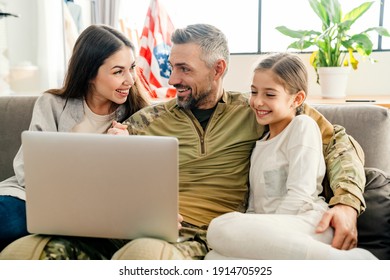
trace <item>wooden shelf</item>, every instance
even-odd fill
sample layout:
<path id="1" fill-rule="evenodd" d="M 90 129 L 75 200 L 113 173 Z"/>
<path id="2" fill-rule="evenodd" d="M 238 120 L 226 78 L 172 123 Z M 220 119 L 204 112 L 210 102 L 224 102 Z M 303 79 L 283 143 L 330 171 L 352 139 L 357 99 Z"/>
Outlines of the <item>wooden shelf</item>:
<path id="1" fill-rule="evenodd" d="M 307 103 L 310 104 L 343 104 L 347 105 L 352 104 L 372 104 L 390 108 L 390 95 L 377 96 L 373 95 L 369 95 L 367 96 L 348 96 L 345 98 L 338 99 L 328 98 L 324 98 L 320 96 L 308 96 L 307 99 Z"/>

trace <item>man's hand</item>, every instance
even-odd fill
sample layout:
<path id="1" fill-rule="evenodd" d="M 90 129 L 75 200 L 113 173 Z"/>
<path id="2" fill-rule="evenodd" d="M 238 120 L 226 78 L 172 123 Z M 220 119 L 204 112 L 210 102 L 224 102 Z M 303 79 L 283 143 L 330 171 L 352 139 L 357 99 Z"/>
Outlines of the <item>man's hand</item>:
<path id="1" fill-rule="evenodd" d="M 330 226 L 334 228 L 334 237 L 332 243 L 332 247 L 344 250 L 348 250 L 357 247 L 357 211 L 351 207 L 346 205 L 339 204 L 334 206 L 325 213 L 317 227 L 316 232 L 321 233 L 325 231 Z"/>

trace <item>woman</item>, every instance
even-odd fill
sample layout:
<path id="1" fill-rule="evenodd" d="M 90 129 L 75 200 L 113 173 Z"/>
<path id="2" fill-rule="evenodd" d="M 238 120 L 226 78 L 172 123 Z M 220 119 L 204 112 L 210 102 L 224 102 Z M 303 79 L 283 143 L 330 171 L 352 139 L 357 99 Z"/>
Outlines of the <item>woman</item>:
<path id="1" fill-rule="evenodd" d="M 29 130 L 46 131 L 73 132 L 106 133 L 114 121 L 122 122 L 135 112 L 149 104 L 146 90 L 139 81 L 136 74 L 135 55 L 134 45 L 123 35 L 118 31 L 108 26 L 100 25 L 92 25 L 85 29 L 78 38 L 73 49 L 63 87 L 59 89 L 50 89 L 37 99 L 34 109 L 32 119 Z M 22 146 L 14 159 L 14 176 L 0 183 L 0 250 L 15 239 L 28 234 L 26 226 L 24 168 Z"/>

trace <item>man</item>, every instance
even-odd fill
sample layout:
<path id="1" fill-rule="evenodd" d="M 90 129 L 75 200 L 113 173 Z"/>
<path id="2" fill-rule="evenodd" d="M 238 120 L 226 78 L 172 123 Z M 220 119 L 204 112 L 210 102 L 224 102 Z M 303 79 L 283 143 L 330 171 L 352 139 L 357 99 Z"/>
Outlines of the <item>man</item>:
<path id="1" fill-rule="evenodd" d="M 188 241 L 172 244 L 159 240 L 145 238 L 132 241 L 115 254 L 113 258 L 126 259 L 145 259 L 168 258 L 201 259 L 207 251 L 206 229 L 211 219 L 227 212 L 245 210 L 248 185 L 249 158 L 253 145 L 265 129 L 257 125 L 254 114 L 250 110 L 246 97 L 239 93 L 225 92 L 223 88 L 223 79 L 228 68 L 229 52 L 226 39 L 222 32 L 210 25 L 198 24 L 175 30 L 172 36 L 173 45 L 170 56 L 172 71 L 169 81 L 177 90 L 177 99 L 144 109 L 134 114 L 127 122 L 131 134 L 175 136 L 179 139 L 180 169 L 180 214 L 184 217 L 182 235 Z M 333 207 L 325 214 L 317 229 L 320 232 L 331 226 L 336 230 L 332 245 L 337 248 L 348 249 L 356 247 L 357 241 L 356 223 L 357 215 L 364 210 L 364 200 L 362 194 L 365 182 L 363 164 L 342 127 L 334 127 L 317 112 L 307 105 L 304 111 L 317 121 L 323 134 L 324 149 L 327 165 L 329 182 L 335 194 L 329 202 Z"/>
<path id="2" fill-rule="evenodd" d="M 245 211 L 248 191 L 248 178 L 250 154 L 255 143 L 264 131 L 264 127 L 259 126 L 249 106 L 247 97 L 240 93 L 226 92 L 223 88 L 223 79 L 227 71 L 229 62 L 229 51 L 225 35 L 215 27 L 204 24 L 196 24 L 175 31 L 172 37 L 173 46 L 169 60 L 173 70 L 168 82 L 177 88 L 177 99 L 145 108 L 134 114 L 126 123 L 130 134 L 172 136 L 179 138 L 179 183 L 179 211 L 183 218 L 180 242 L 172 243 L 150 238 L 140 238 L 125 244 L 125 241 L 93 240 L 73 238 L 55 238 L 43 240 L 32 240 L 43 249 L 40 259 L 77 259 L 100 258 L 129 259 L 202 259 L 209 250 L 206 239 L 207 227 L 210 221 L 221 214 L 233 211 Z M 342 127 L 334 127 L 316 111 L 307 106 L 306 113 L 313 117 L 319 125 L 323 134 L 324 149 L 327 166 L 329 183 L 335 195 L 329 200 L 332 207 L 324 216 L 317 230 L 323 231 L 330 226 L 335 227 L 335 237 L 332 245 L 337 248 L 348 249 L 355 247 L 357 242 L 356 223 L 357 215 L 364 211 L 365 204 L 362 194 L 365 182 L 362 160 L 353 148 L 359 148 L 357 143 L 352 144 Z M 29 236 L 33 239 L 40 239 L 36 236 Z"/>

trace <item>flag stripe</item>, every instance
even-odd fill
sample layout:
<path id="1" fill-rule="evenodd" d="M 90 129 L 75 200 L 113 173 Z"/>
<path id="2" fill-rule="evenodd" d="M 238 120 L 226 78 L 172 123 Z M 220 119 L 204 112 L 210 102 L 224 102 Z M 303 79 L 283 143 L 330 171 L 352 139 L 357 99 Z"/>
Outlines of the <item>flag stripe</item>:
<path id="1" fill-rule="evenodd" d="M 142 70 L 145 79 L 149 84 L 151 89 L 154 90 L 159 89 L 157 93 L 165 92 L 165 96 L 161 97 L 171 97 L 177 92 L 174 90 L 168 91 L 170 88 L 168 83 L 170 72 L 168 58 L 172 44 L 170 40 L 174 27 L 167 13 L 158 0 L 151 0 L 147 13 L 140 41 L 140 53 L 138 65 Z"/>

